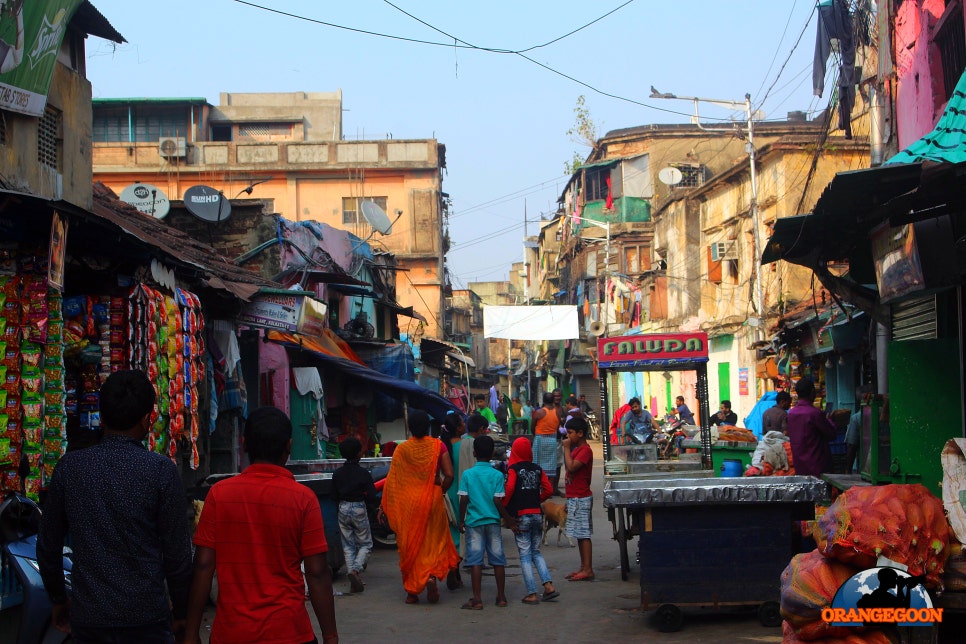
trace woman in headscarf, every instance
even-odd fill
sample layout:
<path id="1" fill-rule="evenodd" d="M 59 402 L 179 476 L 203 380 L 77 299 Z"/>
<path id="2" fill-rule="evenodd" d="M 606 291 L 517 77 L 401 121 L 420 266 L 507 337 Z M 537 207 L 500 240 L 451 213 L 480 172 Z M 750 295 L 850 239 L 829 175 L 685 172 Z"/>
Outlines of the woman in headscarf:
<path id="1" fill-rule="evenodd" d="M 429 436 L 430 424 L 429 416 L 421 410 L 411 410 L 408 415 L 408 428 L 413 437 L 398 445 L 393 456 L 383 492 L 381 509 L 396 535 L 402 577 L 408 605 L 418 603 L 420 594 L 425 588 L 429 603 L 436 603 L 440 600 L 437 580 L 445 577 L 458 563 L 458 556 L 449 532 L 449 524 L 442 497 L 453 482 L 453 466 L 445 445 L 439 440 Z"/>

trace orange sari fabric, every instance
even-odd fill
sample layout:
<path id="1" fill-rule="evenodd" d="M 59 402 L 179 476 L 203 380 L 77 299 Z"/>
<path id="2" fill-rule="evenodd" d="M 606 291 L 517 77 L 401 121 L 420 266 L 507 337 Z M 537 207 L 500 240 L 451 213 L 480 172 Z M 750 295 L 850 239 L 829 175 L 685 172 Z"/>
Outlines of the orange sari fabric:
<path id="1" fill-rule="evenodd" d="M 420 594 L 431 576 L 441 579 L 460 562 L 451 537 L 441 487 L 436 484 L 442 444 L 437 438 L 410 438 L 399 445 L 394 452 L 383 492 L 382 508 L 396 536 L 404 587 L 407 593 Z"/>

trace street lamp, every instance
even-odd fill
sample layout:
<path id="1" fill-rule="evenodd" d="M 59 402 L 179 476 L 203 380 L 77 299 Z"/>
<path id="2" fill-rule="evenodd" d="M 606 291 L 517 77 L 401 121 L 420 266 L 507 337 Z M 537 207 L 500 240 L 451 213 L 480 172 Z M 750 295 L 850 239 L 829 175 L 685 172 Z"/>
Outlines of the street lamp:
<path id="1" fill-rule="evenodd" d="M 744 110 L 747 124 L 747 149 L 749 156 L 751 189 L 750 212 L 753 230 L 754 276 L 754 301 L 757 317 L 754 325 L 756 342 L 761 340 L 762 327 L 764 322 L 764 301 L 761 277 L 761 245 L 759 219 L 756 162 L 756 152 L 753 136 L 753 114 L 750 94 L 745 94 L 745 101 L 724 100 L 684 96 L 678 96 L 672 93 L 660 93 L 652 84 L 650 98 L 659 99 L 690 100 L 694 103 L 695 113 L 691 121 L 699 128 L 706 131 L 730 131 L 719 128 L 706 128 L 700 124 L 699 103 L 704 102 L 735 110 Z"/>

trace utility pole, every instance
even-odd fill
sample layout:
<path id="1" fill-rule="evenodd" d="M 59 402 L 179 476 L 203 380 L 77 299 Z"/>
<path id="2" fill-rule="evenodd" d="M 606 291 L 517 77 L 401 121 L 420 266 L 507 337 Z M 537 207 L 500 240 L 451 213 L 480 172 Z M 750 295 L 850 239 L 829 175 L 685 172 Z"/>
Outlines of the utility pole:
<path id="1" fill-rule="evenodd" d="M 724 100 L 684 96 L 678 96 L 672 93 L 660 93 L 652 85 L 650 99 L 692 100 L 694 104 L 695 111 L 692 121 L 698 128 L 707 131 L 730 131 L 730 129 L 714 128 L 706 128 L 700 124 L 699 103 L 704 102 L 735 110 L 744 110 L 746 116 L 747 132 L 747 141 L 746 148 L 749 155 L 751 192 L 749 208 L 753 231 L 753 246 L 754 260 L 752 265 L 754 288 L 754 305 L 756 313 L 755 324 L 755 342 L 761 341 L 764 322 L 764 297 L 761 276 L 761 255 L 760 218 L 758 204 L 758 193 L 756 163 L 756 150 L 754 145 L 753 122 L 754 116 L 751 103 L 751 95 L 746 93 L 744 101 Z"/>

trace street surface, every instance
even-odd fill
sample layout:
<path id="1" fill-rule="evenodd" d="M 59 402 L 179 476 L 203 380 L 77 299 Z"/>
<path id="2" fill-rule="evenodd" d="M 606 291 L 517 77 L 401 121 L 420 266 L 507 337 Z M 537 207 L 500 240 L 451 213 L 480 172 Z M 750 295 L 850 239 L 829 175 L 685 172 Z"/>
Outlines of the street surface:
<path id="1" fill-rule="evenodd" d="M 652 622 L 654 612 L 640 613 L 639 570 L 634 563 L 638 540 L 630 541 L 632 570 L 628 581 L 621 581 L 617 542 L 612 539 L 613 531 L 602 504 L 603 466 L 600 442 L 591 442 L 595 457 L 594 479 L 594 565 L 596 580 L 588 582 L 568 582 L 563 576 L 579 567 L 578 549 L 569 547 L 564 536 L 557 547 L 557 529 L 552 530 L 543 551 L 561 597 L 532 607 L 519 602 L 526 593 L 519 567 L 519 558 L 510 531 L 504 531 L 504 546 L 508 561 L 506 585 L 509 607 L 495 608 L 495 586 L 491 569 L 483 569 L 483 611 L 460 610 L 460 606 L 471 596 L 469 571 L 463 572 L 464 588 L 451 592 L 440 582 L 441 602 L 429 606 L 423 593 L 417 605 L 405 605 L 396 550 L 374 550 L 365 573 L 366 591 L 350 595 L 348 581 L 343 573 L 334 581 L 336 613 L 341 642 L 408 642 L 499 641 L 635 642 L 780 643 L 782 629 L 761 627 L 754 610 L 714 610 L 685 609 L 683 629 L 675 633 L 661 633 Z M 206 642 L 215 609 L 208 609 L 201 634 Z"/>

